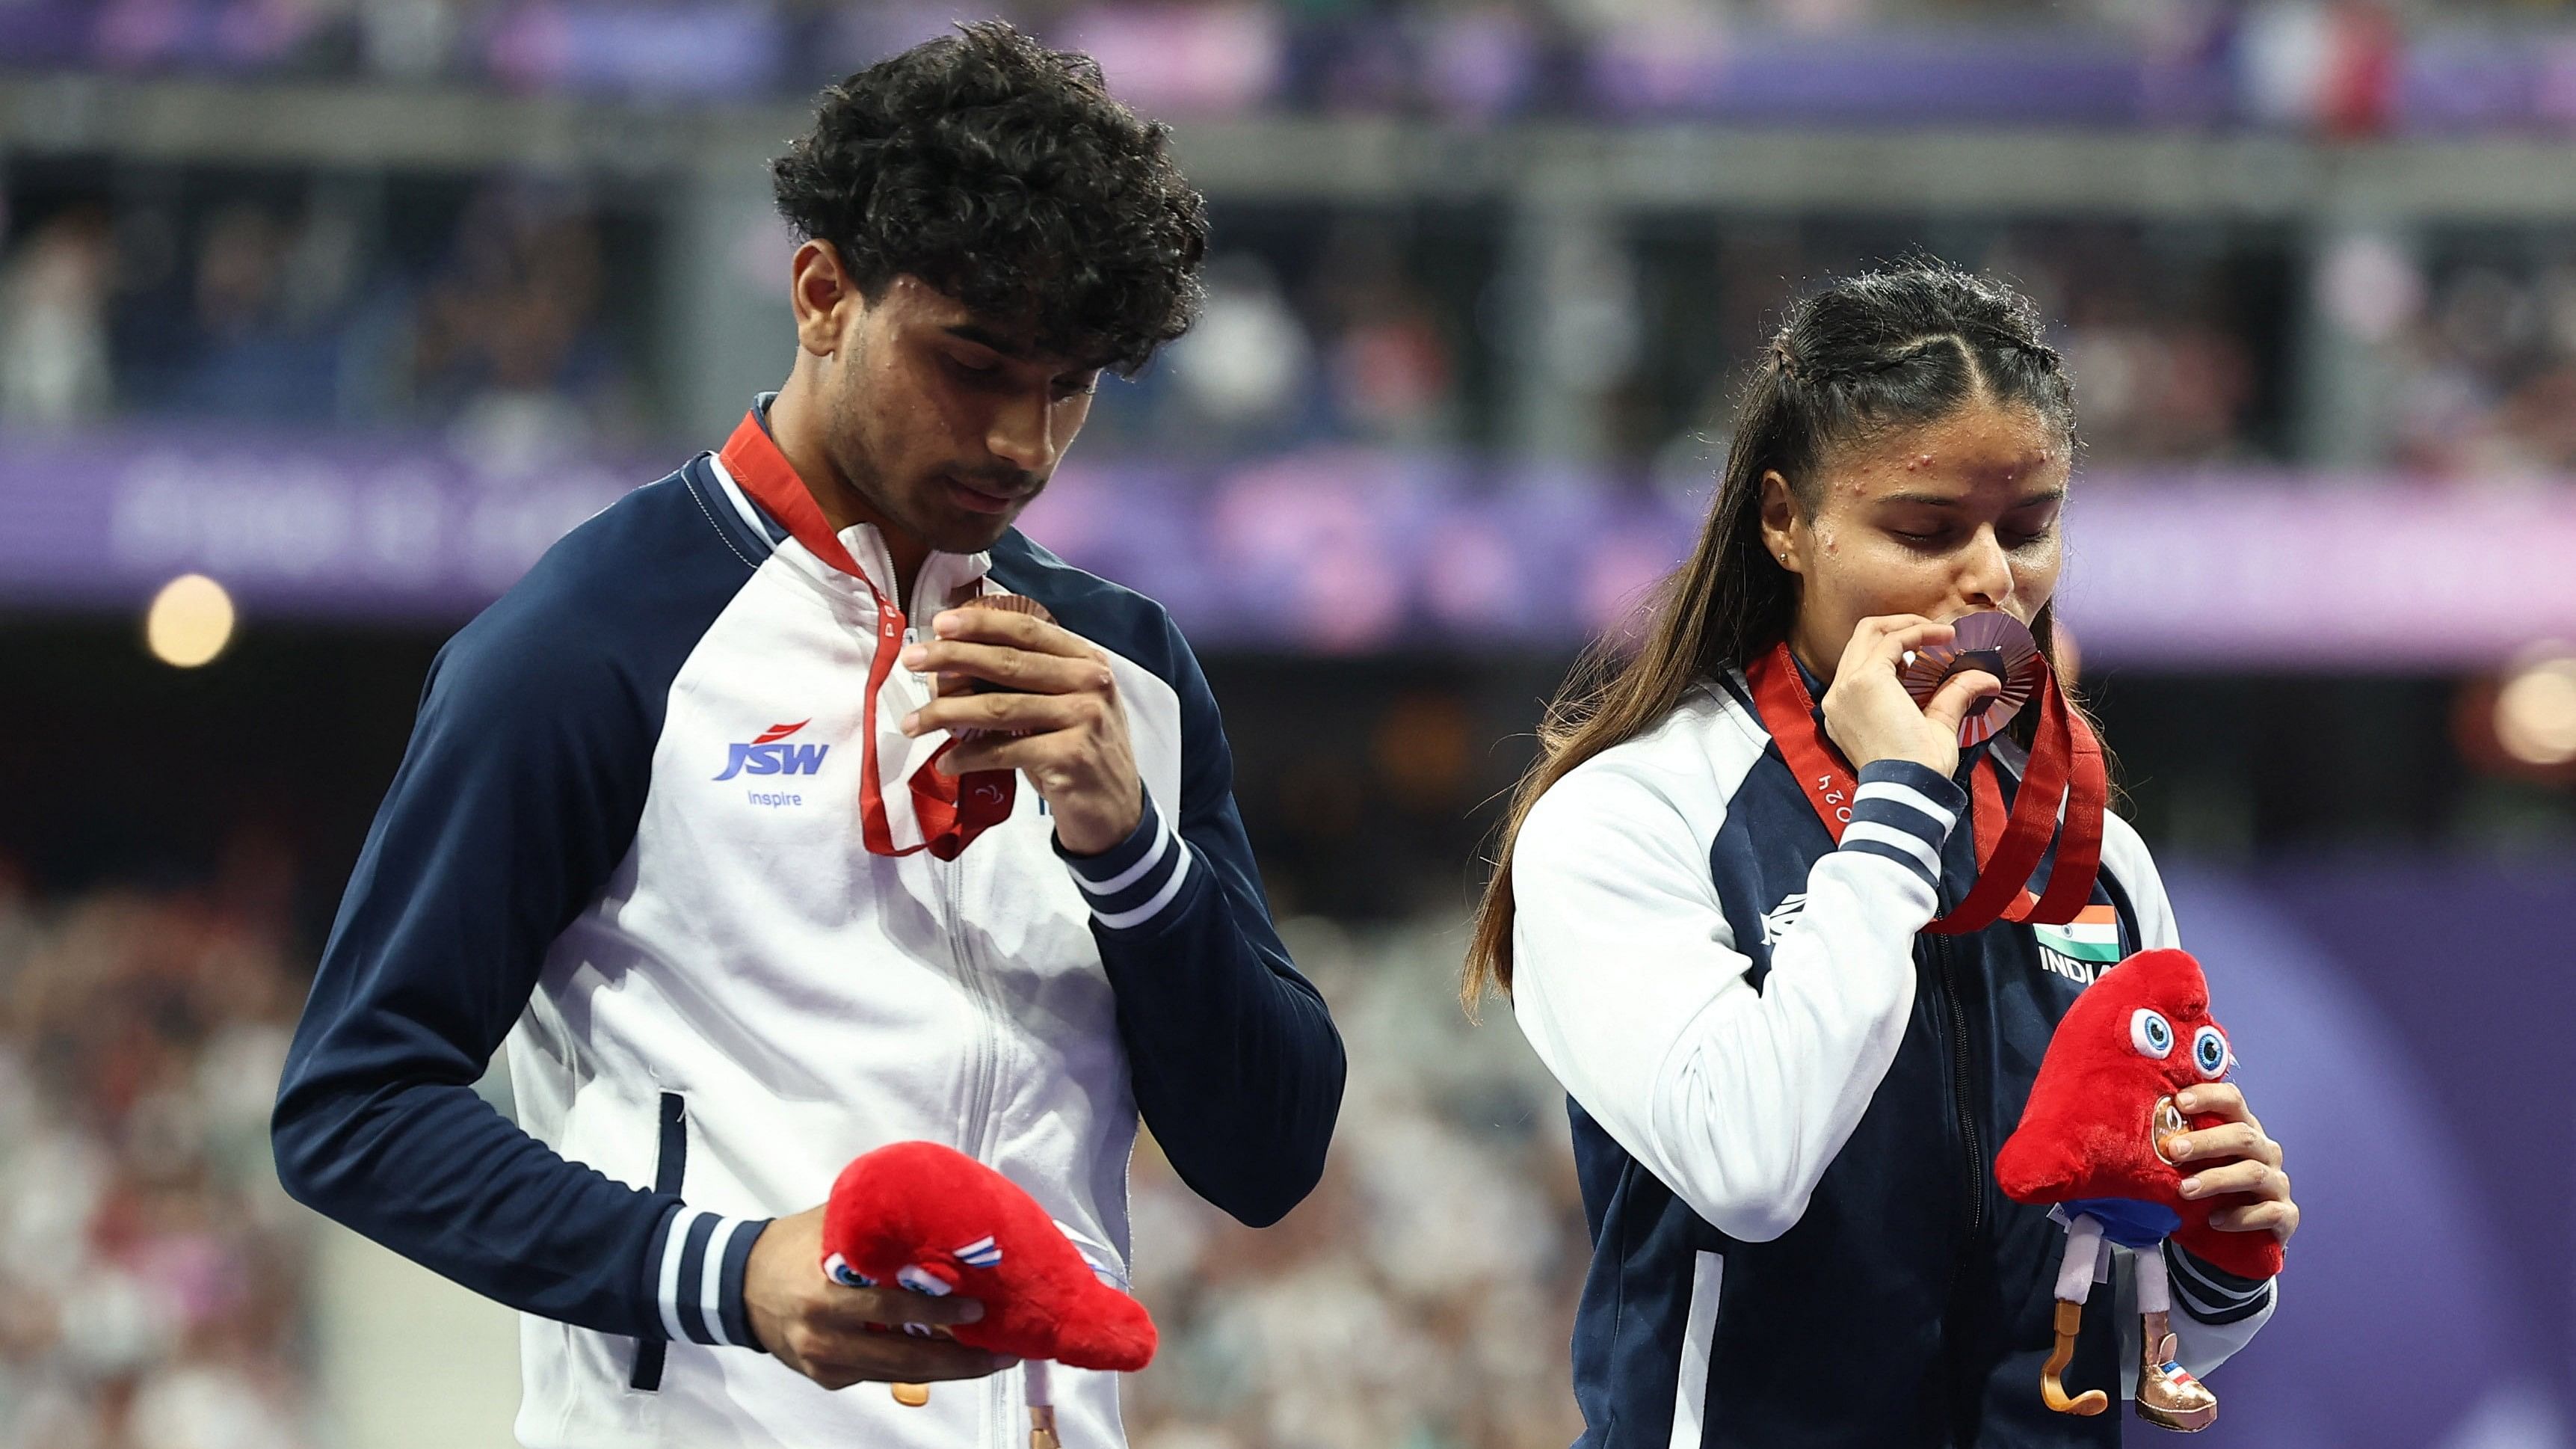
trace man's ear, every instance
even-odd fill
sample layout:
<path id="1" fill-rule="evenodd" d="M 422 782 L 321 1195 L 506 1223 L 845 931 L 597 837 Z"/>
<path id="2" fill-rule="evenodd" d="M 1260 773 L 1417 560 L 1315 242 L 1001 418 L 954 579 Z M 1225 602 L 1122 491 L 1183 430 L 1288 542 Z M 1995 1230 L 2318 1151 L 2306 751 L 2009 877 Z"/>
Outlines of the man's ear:
<path id="1" fill-rule="evenodd" d="M 795 253 L 791 265 L 791 306 L 802 351 L 822 358 L 840 353 L 850 330 L 868 306 L 831 243 L 817 239 L 804 242 Z"/>

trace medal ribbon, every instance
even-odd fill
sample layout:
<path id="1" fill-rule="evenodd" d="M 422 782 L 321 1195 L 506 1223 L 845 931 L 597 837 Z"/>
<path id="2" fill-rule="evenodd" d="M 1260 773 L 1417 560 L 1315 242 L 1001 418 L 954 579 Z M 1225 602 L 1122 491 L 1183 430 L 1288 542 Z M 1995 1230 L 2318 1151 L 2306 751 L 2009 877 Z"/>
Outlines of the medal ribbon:
<path id="1" fill-rule="evenodd" d="M 2098 869 L 2108 778 L 2097 738 L 2068 703 L 2043 660 L 2038 731 L 2012 808 L 2007 816 L 1991 751 L 1972 770 L 1972 811 L 1977 876 L 1965 898 L 1926 928 L 1937 934 L 1965 934 L 2000 920 L 2054 924 L 2070 923 L 2089 901 Z M 1761 718 L 1831 837 L 1840 844 L 1858 786 L 1856 773 L 1818 725 L 1814 700 L 1785 641 L 1753 662 L 1745 671 Z M 2067 823 L 2045 895 L 2034 896 L 2026 886 L 2055 835 L 2061 800 Z"/>
<path id="2" fill-rule="evenodd" d="M 831 567 L 858 579 L 868 590 L 876 609 L 876 633 L 863 704 L 861 807 L 863 845 L 872 855 L 901 856 L 926 848 L 937 860 L 952 860 L 985 828 L 1009 817 L 1014 806 L 1016 773 L 1008 770 L 975 771 L 961 776 L 944 775 L 935 767 L 956 741 L 947 742 L 905 782 L 924 838 L 921 845 L 896 846 L 883 791 L 877 746 L 878 699 L 903 647 L 908 622 L 898 604 L 890 601 L 849 552 L 754 410 L 739 424 L 718 455 L 728 473 L 765 510 L 787 528 L 791 536 Z"/>

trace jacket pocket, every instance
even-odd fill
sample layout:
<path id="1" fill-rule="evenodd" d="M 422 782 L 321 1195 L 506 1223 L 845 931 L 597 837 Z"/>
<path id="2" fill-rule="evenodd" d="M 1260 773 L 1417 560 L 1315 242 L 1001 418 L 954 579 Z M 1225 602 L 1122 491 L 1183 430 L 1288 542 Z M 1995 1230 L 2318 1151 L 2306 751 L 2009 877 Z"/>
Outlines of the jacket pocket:
<path id="1" fill-rule="evenodd" d="M 680 1195 L 685 1177 L 687 1149 L 687 1123 L 685 1099 L 677 1092 L 662 1092 L 659 1097 L 658 1132 L 653 1189 L 656 1193 Z M 638 1340 L 629 1388 L 644 1392 L 659 1392 L 669 1344 L 659 1338 Z"/>

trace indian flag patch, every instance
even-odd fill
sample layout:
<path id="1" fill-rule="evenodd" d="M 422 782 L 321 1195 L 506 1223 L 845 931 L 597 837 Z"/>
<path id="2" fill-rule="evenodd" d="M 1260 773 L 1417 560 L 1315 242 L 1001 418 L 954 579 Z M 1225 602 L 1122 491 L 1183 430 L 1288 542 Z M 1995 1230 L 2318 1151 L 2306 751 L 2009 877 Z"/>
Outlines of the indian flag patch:
<path id="1" fill-rule="evenodd" d="M 2033 930 L 2047 969 L 2087 986 L 2105 969 L 2122 959 L 2119 921 L 2114 907 L 2107 904 L 2087 905 L 2073 921 L 2060 925 L 2034 924 Z"/>

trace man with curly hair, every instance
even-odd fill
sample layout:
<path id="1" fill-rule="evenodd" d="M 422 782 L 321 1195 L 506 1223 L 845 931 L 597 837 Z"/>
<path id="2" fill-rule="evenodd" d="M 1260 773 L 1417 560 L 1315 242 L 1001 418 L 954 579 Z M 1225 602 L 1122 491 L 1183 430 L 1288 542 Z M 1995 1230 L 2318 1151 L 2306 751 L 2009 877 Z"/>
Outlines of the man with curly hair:
<path id="1" fill-rule="evenodd" d="M 978 1315 L 973 1303 L 822 1277 L 819 1202 L 848 1158 L 895 1140 L 930 1139 L 967 1151 L 1027 1186 L 1106 1277 L 1125 1280 L 1126 1166 L 1141 1115 L 1186 1183 L 1248 1224 L 1276 1221 L 1316 1183 L 1343 1088 L 1343 1051 L 1319 996 L 1294 970 L 1271 924 L 1236 809 L 1218 711 L 1186 642 L 1153 601 L 1071 568 L 1011 529 L 1081 428 L 1101 371 L 1132 372 L 1191 321 L 1207 227 L 1156 126 L 1110 99 L 1095 66 L 992 23 L 920 46 L 825 92 L 812 131 L 773 167 L 780 210 L 802 235 L 789 275 L 798 351 L 782 388 L 757 400 L 729 441 L 579 527 L 439 654 L 405 758 L 350 882 L 285 1073 L 273 1127 L 281 1178 L 296 1198 L 523 1314 L 525 1445 L 988 1445 L 1014 1440 L 1016 1366 L 930 1333 Z M 1119 1442 L 1114 1378 L 1057 1371 L 1052 1394 L 1066 1443 Z M 519 1121 L 501 1117 L 472 1088 L 505 1037 Z M 911 1410 L 851 1383 L 975 1379 Z"/>

